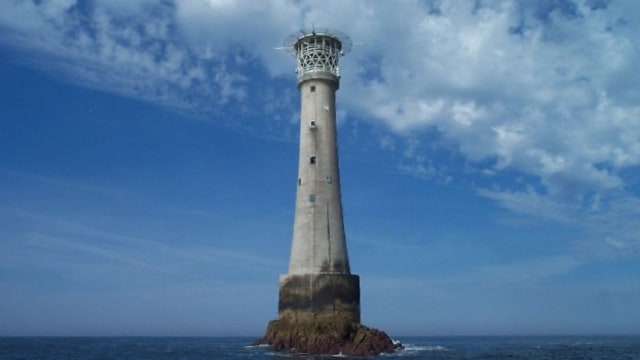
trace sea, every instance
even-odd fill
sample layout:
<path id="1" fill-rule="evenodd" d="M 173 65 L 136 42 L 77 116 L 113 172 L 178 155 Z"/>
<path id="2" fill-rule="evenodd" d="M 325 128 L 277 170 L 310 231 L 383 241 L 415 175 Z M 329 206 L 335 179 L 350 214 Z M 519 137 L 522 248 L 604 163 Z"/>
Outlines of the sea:
<path id="1" fill-rule="evenodd" d="M 202 337 L 0 337 L 0 360 L 10 359 L 15 360 L 37 359 L 46 360 L 120 360 L 129 359 L 145 360 L 182 359 L 186 360 L 215 359 L 244 360 L 322 359 L 349 358 L 341 355 L 327 356 L 306 356 L 292 355 L 285 352 L 274 352 L 268 347 L 250 345 L 254 338 L 244 337 L 212 338 Z M 640 336 L 561 336 L 473 337 L 469 336 L 457 337 L 401 337 L 396 340 L 403 342 L 405 348 L 394 353 L 376 356 L 368 358 L 381 360 L 404 359 L 529 359 L 533 360 L 550 359 L 567 360 L 576 359 L 590 359 L 594 360 L 615 359 L 640 360 Z"/>

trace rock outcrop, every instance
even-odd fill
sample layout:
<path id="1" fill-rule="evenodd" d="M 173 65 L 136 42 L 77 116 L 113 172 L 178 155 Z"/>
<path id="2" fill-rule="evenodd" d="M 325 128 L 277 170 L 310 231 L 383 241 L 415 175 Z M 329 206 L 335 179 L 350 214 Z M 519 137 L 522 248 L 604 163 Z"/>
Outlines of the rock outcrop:
<path id="1" fill-rule="evenodd" d="M 265 336 L 255 341 L 255 345 L 269 344 L 274 350 L 283 350 L 298 354 L 340 354 L 352 356 L 371 356 L 383 353 L 390 353 L 403 346 L 398 343 L 394 343 L 385 332 L 372 328 L 367 327 L 359 323 L 343 317 L 327 315 L 305 316 L 293 316 L 283 316 L 269 323 Z"/>

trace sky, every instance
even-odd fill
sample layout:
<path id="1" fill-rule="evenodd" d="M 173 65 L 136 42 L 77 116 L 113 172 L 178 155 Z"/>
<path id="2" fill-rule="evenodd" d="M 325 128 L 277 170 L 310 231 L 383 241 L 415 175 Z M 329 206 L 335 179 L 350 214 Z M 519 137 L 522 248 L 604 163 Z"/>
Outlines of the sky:
<path id="1" fill-rule="evenodd" d="M 640 139 L 640 2 L 631 0 L 483 1 L 242 0 L 0 0 L 0 203 L 0 335 L 40 335 L 259 336 L 277 315 L 278 276 L 287 272 L 297 176 L 299 107 L 294 58 L 281 48 L 289 35 L 310 27 L 335 29 L 349 36 L 354 46 L 340 61 L 342 78 L 337 97 L 340 163 L 345 226 L 352 272 L 361 276 L 362 322 L 398 335 L 640 334 Z"/>

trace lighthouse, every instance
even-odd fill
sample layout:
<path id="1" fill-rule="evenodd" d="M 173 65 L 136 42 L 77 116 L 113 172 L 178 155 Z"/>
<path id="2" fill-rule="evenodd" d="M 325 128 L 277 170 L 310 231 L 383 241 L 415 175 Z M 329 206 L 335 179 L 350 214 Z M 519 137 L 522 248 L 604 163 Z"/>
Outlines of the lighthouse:
<path id="1" fill-rule="evenodd" d="M 339 88 L 340 81 L 339 58 L 350 50 L 351 44 L 348 37 L 334 33 L 314 32 L 300 34 L 292 39 L 290 48 L 297 60 L 297 82 L 301 100 L 299 158 L 293 235 L 288 274 L 281 275 L 279 291 L 279 315 L 289 312 L 316 314 L 339 314 L 360 321 L 360 293 L 358 276 L 350 273 L 342 210 L 336 124 L 336 92 Z"/>
<path id="2" fill-rule="evenodd" d="M 315 354 L 373 355 L 385 352 L 393 352 L 398 346 L 382 331 L 364 326 L 360 322 L 360 285 L 358 275 L 351 274 L 343 220 L 337 140 L 336 113 L 336 94 L 340 84 L 339 59 L 351 49 L 351 41 L 347 36 L 334 31 L 321 31 L 311 30 L 294 34 L 289 37 L 285 46 L 296 58 L 297 85 L 301 98 L 299 158 L 293 233 L 288 273 L 280 276 L 279 285 L 278 318 L 269 323 L 265 336 L 257 340 L 254 344 L 269 344 L 276 350 L 288 350 L 296 353 Z"/>

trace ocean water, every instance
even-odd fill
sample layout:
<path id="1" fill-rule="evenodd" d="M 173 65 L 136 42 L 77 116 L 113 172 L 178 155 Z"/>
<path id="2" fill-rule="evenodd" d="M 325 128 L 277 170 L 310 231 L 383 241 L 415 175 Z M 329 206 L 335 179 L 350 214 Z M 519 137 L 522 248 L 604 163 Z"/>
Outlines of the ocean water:
<path id="1" fill-rule="evenodd" d="M 254 338 L 218 338 L 136 337 L 0 337 L 0 359 L 82 360 L 135 359 L 141 360 L 184 359 L 221 359 L 250 360 L 299 358 L 316 359 L 335 359 L 337 356 L 293 356 L 286 353 L 272 351 L 267 347 L 248 346 Z M 640 336 L 616 337 L 564 337 L 415 337 L 397 338 L 405 344 L 405 348 L 393 354 L 381 355 L 373 358 L 384 360 L 399 359 L 528 359 L 556 359 L 560 360 L 583 359 L 602 360 L 606 359 L 617 360 L 621 359 L 640 360 Z"/>

